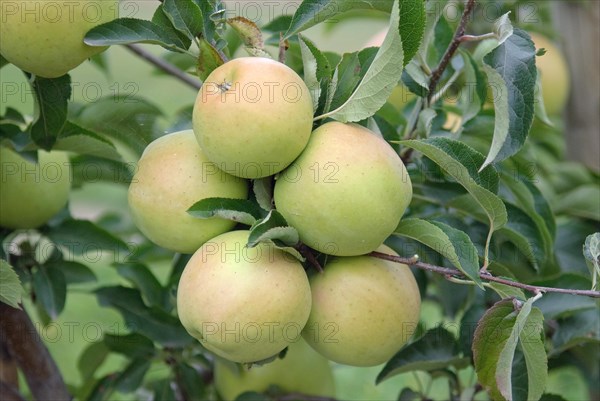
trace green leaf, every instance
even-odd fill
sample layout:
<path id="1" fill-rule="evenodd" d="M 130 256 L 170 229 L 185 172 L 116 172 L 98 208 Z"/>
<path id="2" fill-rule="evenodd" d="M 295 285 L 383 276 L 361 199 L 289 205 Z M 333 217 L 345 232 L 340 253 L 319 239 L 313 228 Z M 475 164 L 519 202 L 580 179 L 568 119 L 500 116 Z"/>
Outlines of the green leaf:
<path id="1" fill-rule="evenodd" d="M 546 111 L 545 106 L 543 99 L 543 91 L 541 79 L 541 74 L 539 68 L 536 79 L 535 92 L 535 102 L 534 109 L 535 115 L 540 121 L 549 126 L 552 127 L 555 126 L 548 116 Z"/>
<path id="2" fill-rule="evenodd" d="M 508 222 L 498 232 L 507 237 L 525 256 L 530 262 L 537 271 L 546 261 L 547 254 L 544 249 L 544 244 L 542 234 L 531 216 L 519 208 L 505 201 L 505 205 L 508 215 Z"/>
<path id="3" fill-rule="evenodd" d="M 415 60 L 411 60 L 405 67 L 401 79 L 404 84 L 410 91 L 418 96 L 423 97 L 427 97 L 429 94 L 428 82 L 429 78 L 428 77 Z"/>
<path id="4" fill-rule="evenodd" d="M 434 138 L 425 140 L 413 140 L 399 141 L 402 145 L 412 148 L 422 153 L 434 162 L 466 189 L 484 211 L 490 223 L 490 231 L 494 231 L 506 224 L 507 220 L 507 212 L 503 202 L 496 194 L 498 183 L 498 176 L 493 166 L 488 166 L 478 173 L 477 168 L 478 162 L 484 159 L 482 155 L 463 143 L 445 138 Z"/>
<path id="5" fill-rule="evenodd" d="M 468 366 L 469 359 L 460 356 L 457 342 L 453 335 L 445 329 L 440 327 L 428 331 L 420 338 L 414 342 L 406 346 L 393 356 L 387 363 L 377 377 L 376 382 L 378 384 L 387 379 L 396 375 L 417 370 L 431 372 L 453 366 L 459 369 Z"/>
<path id="6" fill-rule="evenodd" d="M 114 392 L 116 388 L 118 377 L 118 373 L 112 373 L 103 377 L 99 380 L 90 394 L 85 401 L 107 401 L 111 399 L 111 396 Z"/>
<path id="7" fill-rule="evenodd" d="M 199 372 L 194 369 L 193 367 L 186 363 L 179 363 L 176 367 L 176 374 L 180 381 L 180 385 L 187 397 L 187 399 L 194 400 L 199 400 L 206 399 L 204 392 L 203 380 L 199 380 Z"/>
<path id="8" fill-rule="evenodd" d="M 162 306 L 165 302 L 164 289 L 148 267 L 140 263 L 119 263 L 115 265 L 119 274 L 120 275 L 129 281 L 138 289 L 139 289 L 147 305 L 152 306 Z"/>
<path id="9" fill-rule="evenodd" d="M 196 203 L 189 208 L 187 212 L 194 217 L 206 219 L 208 218 L 217 217 L 237 222 L 248 225 L 252 225 L 263 216 L 263 211 L 256 204 L 249 200 L 222 198 L 206 198 Z"/>
<path id="10" fill-rule="evenodd" d="M 14 308 L 21 309 L 20 304 L 24 290 L 21 284 L 19 277 L 12 267 L 7 261 L 0 259 L 0 301 L 13 307 Z"/>
<path id="11" fill-rule="evenodd" d="M 89 130 L 112 137 L 124 143 L 140 156 L 147 145 L 155 139 L 156 119 L 164 114 L 157 106 L 142 98 L 130 95 L 124 96 L 110 96 L 102 98 L 95 102 L 85 106 L 76 118 L 77 124 Z"/>
<path id="12" fill-rule="evenodd" d="M 507 341 L 503 346 L 498 358 L 495 375 L 496 385 L 501 394 L 508 400 L 512 400 L 512 372 L 513 360 L 518 341 L 525 331 L 525 336 L 530 332 L 532 328 L 526 326 L 531 310 L 535 298 L 530 298 L 522 305 L 517 315 L 509 337 Z M 539 326 L 532 329 L 537 333 L 537 340 L 540 341 L 539 335 L 539 331 L 543 325 L 540 318 Z M 534 339 L 525 337 L 525 343 Z M 533 323 L 538 324 L 538 322 Z"/>
<path id="13" fill-rule="evenodd" d="M 479 383 L 489 392 L 492 400 L 504 400 L 498 385 L 496 375 L 497 366 L 499 361 L 500 355 L 512 333 L 515 324 L 516 316 L 514 309 L 513 301 L 509 299 L 505 299 L 498 302 L 487 311 L 480 320 L 475 331 L 474 340 L 472 344 L 473 360 Z"/>
<path id="14" fill-rule="evenodd" d="M 494 23 L 494 32 L 498 40 L 498 44 L 502 44 L 514 33 L 514 29 L 510 20 L 509 16 L 510 12 L 507 12 L 497 19 Z"/>
<path id="15" fill-rule="evenodd" d="M 552 348 L 550 352 L 550 356 L 555 357 L 567 350 L 588 343 L 593 343 L 600 344 L 600 318 L 596 309 L 589 309 L 580 311 L 563 319 L 558 319 L 556 323 L 558 326 L 552 336 Z"/>
<path id="16" fill-rule="evenodd" d="M 548 373 L 548 363 L 547 356 L 542 336 L 544 326 L 543 324 L 544 316 L 538 308 L 533 308 L 525 323 L 524 329 L 519 336 L 519 344 L 524 355 L 527 369 L 528 388 L 527 395 L 527 399 L 532 400 L 536 400 L 540 399 L 545 389 Z"/>
<path id="17" fill-rule="evenodd" d="M 328 59 L 315 45 L 312 41 L 303 36 L 298 35 L 299 37 L 299 43 L 302 56 L 304 72 L 304 80 L 310 91 L 313 102 L 313 111 L 316 111 L 319 105 L 319 100 L 321 97 L 322 89 L 321 87 L 322 83 L 328 84 L 333 75 L 333 71 Z"/>
<path id="18" fill-rule="evenodd" d="M 200 54 L 198 59 L 197 68 L 198 75 L 200 79 L 204 81 L 214 70 L 225 63 L 225 61 L 215 47 L 203 38 L 199 38 L 199 50 Z"/>
<path id="19" fill-rule="evenodd" d="M 131 361 L 123 371 L 118 374 L 118 378 L 116 379 L 115 388 L 122 393 L 131 393 L 138 389 L 141 385 L 143 380 L 151 365 L 151 360 L 139 358 Z"/>
<path id="20" fill-rule="evenodd" d="M 462 110 L 462 124 L 463 126 L 478 115 L 486 99 L 487 91 L 486 83 L 484 75 L 480 70 L 472 56 L 469 52 L 460 50 L 460 53 L 464 60 L 463 79 L 468 85 L 463 88 L 460 93 L 460 103 Z"/>
<path id="21" fill-rule="evenodd" d="M 510 298 L 508 299 L 514 298 L 523 301 L 527 299 L 524 293 L 521 289 L 511 286 L 494 282 L 488 283 L 492 289 L 503 299 Z"/>
<path id="22" fill-rule="evenodd" d="M 164 4 L 160 4 L 155 10 L 152 16 L 151 22 L 155 24 L 161 28 L 165 31 L 170 35 L 178 38 L 184 44 L 184 48 L 187 49 L 191 46 L 192 40 L 187 34 L 176 29 L 169 17 L 167 15 L 164 8 Z M 186 54 L 188 57 L 190 55 Z"/>
<path id="23" fill-rule="evenodd" d="M 118 286 L 112 287 L 104 287 L 95 291 L 97 297 L 100 305 L 114 308 L 118 310 L 124 318 L 128 326 L 133 330 L 165 346 L 176 347 L 186 346 L 194 341 L 187 333 L 177 318 L 155 307 L 147 307 L 144 303 L 140 292 L 134 289 Z"/>
<path id="24" fill-rule="evenodd" d="M 133 178 L 133 167 L 130 163 L 120 162 L 108 159 L 84 155 L 80 155 L 71 158 L 72 176 L 72 181 L 73 187 L 78 187 L 87 182 L 106 182 L 122 184 L 129 184 Z"/>
<path id="25" fill-rule="evenodd" d="M 593 220 L 600 222 L 600 187 L 596 184 L 589 184 L 587 185 L 579 186 L 562 195 L 558 198 L 554 209 L 556 214 L 567 214 Z"/>
<path id="26" fill-rule="evenodd" d="M 101 340 L 100 342 L 95 342 L 91 344 L 81 353 L 77 362 L 77 366 L 84 382 L 88 382 L 93 378 L 95 373 L 105 360 L 109 353 L 109 350 Z"/>
<path id="27" fill-rule="evenodd" d="M 30 128 L 31 138 L 38 146 L 48 151 L 52 149 L 58 137 L 64 128 L 67 121 L 67 115 L 68 101 L 71 95 L 71 80 L 68 74 L 60 77 L 51 79 L 39 77 L 35 78 L 32 83 L 32 88 L 34 92 L 34 121 Z"/>
<path id="28" fill-rule="evenodd" d="M 50 267 L 42 266 L 34 271 L 32 279 L 33 288 L 38 302 L 51 319 L 56 319 L 63 309 L 66 301 L 66 281 L 63 273 L 58 269 Z"/>
<path id="29" fill-rule="evenodd" d="M 63 130 L 53 147 L 54 150 L 59 150 L 71 152 L 79 154 L 84 154 L 116 161 L 122 161 L 123 159 L 112 143 L 99 135 L 91 131 L 77 125 L 71 122 L 67 121 Z"/>
<path id="30" fill-rule="evenodd" d="M 534 109 L 534 96 L 537 73 L 535 65 L 535 46 L 526 32 L 516 28 L 513 34 L 505 41 L 484 57 L 484 69 L 491 84 L 500 89 L 500 93 L 495 93 L 494 105 L 496 112 L 496 124 L 492 144 L 486 159 L 482 165 L 482 169 L 489 164 L 503 160 L 517 153 L 524 144 L 533 121 Z"/>
<path id="31" fill-rule="evenodd" d="M 247 245 L 249 247 L 254 247 L 261 242 L 278 240 L 287 245 L 293 246 L 299 243 L 299 235 L 296 229 L 289 226 L 284 217 L 277 210 L 271 210 L 265 218 L 257 222 L 252 226 Z"/>
<path id="32" fill-rule="evenodd" d="M 273 200 L 273 178 L 271 177 L 262 178 L 253 180 L 253 192 L 257 202 L 261 208 L 267 211 L 271 211 L 274 207 Z"/>
<path id="33" fill-rule="evenodd" d="M 392 1 L 368 0 L 353 2 L 345 0 L 304 0 L 297 9 L 293 17 L 288 30 L 284 36 L 287 39 L 294 35 L 322 22 L 335 17 L 337 15 L 347 11 L 360 9 L 371 10 L 377 10 L 387 12 L 391 12 L 392 8 Z"/>
<path id="34" fill-rule="evenodd" d="M 590 272 L 592 279 L 592 289 L 594 290 L 597 288 L 598 280 L 600 277 L 600 232 L 597 232 L 586 237 L 585 242 L 583 246 L 583 254 L 586 260 L 586 263 Z"/>
<path id="35" fill-rule="evenodd" d="M 193 39 L 203 32 L 203 15 L 201 10 L 197 4 L 192 1 L 187 1 L 165 0 L 163 4 L 163 11 L 176 29 L 186 35 L 189 39 Z"/>
<path id="36" fill-rule="evenodd" d="M 176 35 L 157 24 L 151 21 L 131 18 L 120 18 L 95 27 L 88 32 L 84 39 L 84 43 L 90 46 L 102 46 L 119 45 L 137 43 L 142 43 L 157 44 L 174 51 L 184 51 L 188 46 Z"/>
<path id="37" fill-rule="evenodd" d="M 44 264 L 45 267 L 57 269 L 63 273 L 67 284 L 74 284 L 92 282 L 97 280 L 96 276 L 90 268 L 83 264 L 77 262 L 66 260 L 61 260 L 59 261 L 51 261 Z"/>
<path id="38" fill-rule="evenodd" d="M 101 228 L 90 221 L 81 220 L 67 219 L 44 234 L 56 244 L 66 248 L 71 252 L 78 255 L 84 254 L 91 251 L 96 252 L 99 250 L 106 250 L 111 251 L 118 255 L 129 253 L 129 248 L 122 240 Z"/>
<path id="39" fill-rule="evenodd" d="M 365 74 L 351 96 L 341 106 L 318 117 L 323 118 L 328 117 L 343 122 L 356 122 L 372 116 L 385 104 L 402 75 L 404 56 L 402 48 L 402 41 L 398 33 L 399 15 L 399 1 L 394 0 L 388 33 Z"/>
<path id="40" fill-rule="evenodd" d="M 322 22 L 348 11 L 362 10 L 376 10 L 391 13 L 399 13 L 399 24 L 396 28 L 401 33 L 403 52 L 405 55 L 405 64 L 409 62 L 416 53 L 423 37 L 426 19 L 425 7 L 423 0 L 402 0 L 398 9 L 394 9 L 395 1 L 367 0 L 356 1 L 338 0 L 304 0 L 293 16 L 288 30 L 283 37 L 287 39 L 294 35 Z"/>
<path id="41" fill-rule="evenodd" d="M 466 233 L 443 223 L 434 221 L 429 221 L 416 218 L 403 218 L 395 231 L 394 234 L 413 239 L 426 245 L 446 258 L 458 269 L 464 273 L 481 288 L 483 288 L 479 274 L 479 259 L 477 250 Z"/>
<path id="42" fill-rule="evenodd" d="M 0 69 L 4 67 L 6 65 L 10 64 L 1 54 L 0 56 Z"/>
<path id="43" fill-rule="evenodd" d="M 148 338 L 138 333 L 132 333 L 125 335 L 121 335 L 105 334 L 103 341 L 108 350 L 125 355 L 130 358 L 151 358 L 156 352 L 153 342 Z"/>

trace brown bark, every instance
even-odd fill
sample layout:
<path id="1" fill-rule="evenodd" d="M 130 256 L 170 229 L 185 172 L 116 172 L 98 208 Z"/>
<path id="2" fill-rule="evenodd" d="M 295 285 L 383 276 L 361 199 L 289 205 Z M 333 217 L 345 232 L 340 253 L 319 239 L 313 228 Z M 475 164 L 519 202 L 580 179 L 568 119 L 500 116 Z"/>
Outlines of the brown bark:
<path id="1" fill-rule="evenodd" d="M 15 362 L 24 375 L 34 399 L 39 400 L 54 400 L 58 401 L 71 399 L 66 386 L 56 364 L 41 339 L 27 313 L 23 310 L 16 309 L 0 301 L 0 343 L 7 350 L 11 360 Z M 9 394 L 12 387 L 6 383 L 6 387 L 2 386 L 2 394 Z"/>

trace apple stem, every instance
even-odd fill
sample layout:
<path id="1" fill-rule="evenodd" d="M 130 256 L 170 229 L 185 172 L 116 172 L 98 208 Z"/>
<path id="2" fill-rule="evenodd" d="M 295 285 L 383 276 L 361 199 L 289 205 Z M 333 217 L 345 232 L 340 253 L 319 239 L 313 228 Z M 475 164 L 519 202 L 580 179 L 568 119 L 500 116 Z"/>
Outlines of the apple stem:
<path id="1" fill-rule="evenodd" d="M 295 247 L 295 248 L 309 263 L 312 266 L 320 273 L 323 273 L 323 269 L 310 248 L 301 242 L 299 242 Z"/>

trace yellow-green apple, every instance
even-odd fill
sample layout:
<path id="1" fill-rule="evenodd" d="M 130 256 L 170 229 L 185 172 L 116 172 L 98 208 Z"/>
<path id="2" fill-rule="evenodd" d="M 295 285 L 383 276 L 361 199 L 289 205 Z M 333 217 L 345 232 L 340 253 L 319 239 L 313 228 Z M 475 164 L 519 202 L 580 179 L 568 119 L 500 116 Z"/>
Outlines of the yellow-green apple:
<path id="1" fill-rule="evenodd" d="M 545 37 L 537 33 L 530 33 L 531 37 L 535 44 L 537 49 L 545 48 L 546 52 L 544 55 L 536 58 L 536 64 L 541 77 L 541 81 L 543 100 L 547 115 L 555 115 L 560 114 L 563 110 L 569 95 L 570 87 L 570 83 L 568 67 L 564 57 L 558 46 Z"/>
<path id="2" fill-rule="evenodd" d="M 0 226 L 15 229 L 28 229 L 35 228 L 43 224 L 63 208 L 67 203 L 71 186 L 71 168 L 67 154 L 59 151 L 46 152 L 41 150 L 37 151 L 37 163 L 27 160 L 14 151 L 6 147 L 0 147 Z"/>
<path id="3" fill-rule="evenodd" d="M 118 17 L 118 0 L 90 0 L 58 1 L 42 0 L 36 1 L 26 0 L 0 0 L 0 52 L 4 58 L 23 70 L 45 78 L 54 78 L 64 75 L 90 57 L 106 49 L 103 47 L 94 47 L 84 44 L 83 39 L 86 33 L 95 26 L 112 20 Z"/>
<path id="4" fill-rule="evenodd" d="M 265 392 L 272 386 L 277 386 L 283 393 L 298 393 L 306 395 L 335 398 L 335 384 L 332 369 L 329 361 L 311 348 L 303 339 L 299 338 L 297 342 L 290 344 L 284 358 L 262 365 L 248 368 L 219 358 L 215 360 L 214 375 L 215 386 L 224 401 L 233 401 L 241 394 L 248 391 Z"/>
<path id="5" fill-rule="evenodd" d="M 420 296 L 418 287 L 413 275 L 408 266 L 368 256 L 336 257 L 325 266 L 324 273 L 312 276 L 310 280 L 313 303 L 309 319 L 302 335 L 313 348 L 327 358 L 338 363 L 356 366 L 373 366 L 386 362 L 410 339 L 418 323 L 420 307 Z M 389 254 L 395 254 L 389 247 L 381 246 L 376 250 Z"/>
<path id="6" fill-rule="evenodd" d="M 276 207 L 289 223 L 297 229 L 303 242 L 318 251 L 333 255 L 350 256 L 365 254 L 374 250 L 395 230 L 412 197 L 412 185 L 404 164 L 390 145 L 371 131 L 359 125 L 328 122 L 314 131 L 305 150 L 293 164 L 280 174 L 275 183 L 274 196 Z"/>
<path id="7" fill-rule="evenodd" d="M 247 247 L 249 231 L 231 231 L 207 241 L 190 259 L 183 272 L 178 286 L 177 301 L 178 315 L 183 325 L 192 336 L 198 339 L 205 348 L 230 361 L 242 363 L 261 361 L 276 355 L 291 343 L 297 340 L 310 312 L 311 298 L 309 282 L 302 265 L 293 257 L 269 244 L 263 243 L 251 248 Z"/>
<path id="8" fill-rule="evenodd" d="M 166 135 L 157 139 L 148 145 L 138 163 L 136 172 L 128 189 L 128 202 L 133 220 L 142 233 L 155 243 L 163 247 L 177 252 L 192 253 L 208 240 L 233 228 L 234 222 L 216 217 L 205 219 L 194 218 L 186 212 L 193 204 L 203 199 L 213 197 L 246 199 L 248 192 L 248 181 L 230 175 L 220 170 L 207 158 L 197 142 L 192 129 Z"/>
<path id="9" fill-rule="evenodd" d="M 272 175 L 284 169 L 300 154 L 307 144 L 312 127 L 313 106 L 309 90 L 301 78 L 291 69 L 282 63 L 261 57 L 243 57 L 228 62 L 214 70 L 206 79 L 197 97 L 193 111 L 193 127 L 199 142 L 209 158 L 228 173 L 245 178 L 258 178 Z"/>

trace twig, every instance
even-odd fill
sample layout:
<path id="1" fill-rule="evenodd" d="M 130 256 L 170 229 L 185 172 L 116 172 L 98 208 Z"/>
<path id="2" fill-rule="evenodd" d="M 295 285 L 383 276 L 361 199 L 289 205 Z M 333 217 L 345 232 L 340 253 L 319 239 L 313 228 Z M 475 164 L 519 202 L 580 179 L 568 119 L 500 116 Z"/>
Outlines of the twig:
<path id="1" fill-rule="evenodd" d="M 507 279 L 494 276 L 488 272 L 479 272 L 479 276 L 483 281 L 494 282 L 518 288 L 538 294 L 543 293 L 558 293 L 583 296 L 595 298 L 600 298 L 600 291 L 572 289 L 549 287 L 531 285 L 518 282 Z M 376 252 L 371 252 L 370 256 L 398 263 L 406 264 L 420 269 L 437 273 L 442 275 L 447 278 L 454 277 L 466 278 L 467 276 L 462 272 L 456 269 L 438 266 L 418 261 L 415 263 L 413 258 L 408 258 Z"/>
<path id="2" fill-rule="evenodd" d="M 337 399 L 329 397 L 317 396 L 310 395 L 299 393 L 290 393 L 274 398 L 278 401 L 337 401 Z"/>
<path id="3" fill-rule="evenodd" d="M 323 272 L 323 269 L 310 248 L 301 242 L 299 242 L 294 248 L 303 256 L 307 259 L 307 261 L 321 273 Z"/>
<path id="4" fill-rule="evenodd" d="M 442 75 L 462 41 L 465 31 L 469 16 L 475 5 L 475 0 L 467 0 L 460 23 L 455 33 L 452 41 L 450 44 L 436 69 L 432 72 L 429 86 L 428 103 L 430 102 L 436 87 Z"/>
<path id="5" fill-rule="evenodd" d="M 174 65 L 148 52 L 139 46 L 133 44 L 124 45 L 126 48 L 136 55 L 154 65 L 163 71 L 173 76 L 194 89 L 199 90 L 202 85 L 200 81 L 193 78 L 191 76 Z"/>
<path id="6" fill-rule="evenodd" d="M 0 340 L 6 345 L 11 357 L 17 364 L 24 375 L 30 390 L 35 400 L 53 400 L 58 401 L 63 400 L 67 401 L 71 399 L 66 386 L 57 366 L 36 330 L 27 313 L 23 310 L 17 309 L 0 302 L 0 315 L 2 319 L 0 323 Z"/>

